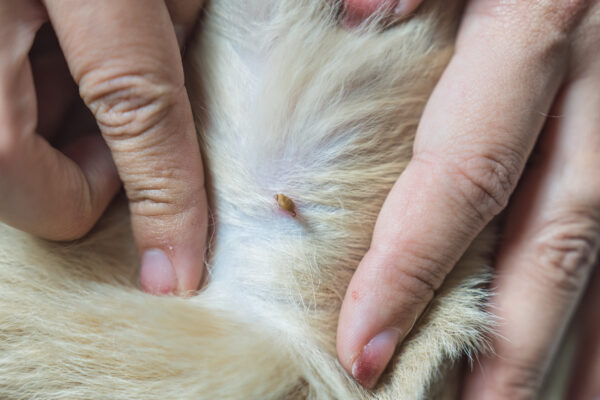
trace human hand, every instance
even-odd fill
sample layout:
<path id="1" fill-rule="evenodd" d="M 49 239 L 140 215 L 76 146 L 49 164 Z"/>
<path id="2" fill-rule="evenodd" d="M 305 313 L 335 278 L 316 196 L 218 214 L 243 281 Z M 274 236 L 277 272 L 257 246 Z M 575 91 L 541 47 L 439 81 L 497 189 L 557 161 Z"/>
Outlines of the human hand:
<path id="1" fill-rule="evenodd" d="M 140 275 L 142 288 L 153 293 L 183 292 L 196 289 L 201 278 L 207 225 L 207 209 L 202 166 L 191 109 L 184 85 L 182 62 L 176 37 L 176 29 L 182 44 L 195 22 L 203 0 L 109 0 L 86 2 L 66 0 L 0 0 L 0 171 L 0 220 L 35 235 L 54 240 L 71 240 L 81 237 L 93 226 L 119 188 L 122 180 L 129 201 L 134 238 L 142 260 Z M 52 147 L 46 138 L 61 136 L 60 125 L 77 96 L 77 91 L 93 115 L 104 140 L 97 136 L 81 137 L 61 151 Z M 37 31 L 48 19 L 53 26 L 69 70 L 77 86 L 73 84 L 59 51 L 29 54 Z"/>
<path id="2" fill-rule="evenodd" d="M 534 397 L 562 333 L 585 288 L 600 246 L 600 21 L 600 1 L 552 1 L 506 2 L 498 0 L 472 0 L 466 5 L 459 31 L 455 52 L 426 107 L 417 132 L 413 158 L 388 195 L 377 221 L 370 249 L 361 262 L 347 290 L 339 321 L 337 347 L 341 363 L 364 387 L 373 387 L 390 359 L 398 343 L 404 339 L 444 279 L 482 228 L 506 206 L 520 178 L 519 187 L 511 200 L 502 242 L 496 261 L 494 308 L 502 323 L 492 343 L 496 353 L 485 357 L 467 378 L 463 396 L 468 399 L 526 399 Z M 350 19 L 367 15 L 380 3 L 393 10 L 394 2 L 346 0 L 347 7 L 364 6 L 364 12 L 347 11 Z M 588 359 L 586 364 L 576 366 L 583 370 L 600 370 L 600 358 Z M 537 140 L 536 159 L 521 178 L 521 174 Z M 599 392 L 598 383 L 588 374 L 588 381 L 578 383 Z"/>

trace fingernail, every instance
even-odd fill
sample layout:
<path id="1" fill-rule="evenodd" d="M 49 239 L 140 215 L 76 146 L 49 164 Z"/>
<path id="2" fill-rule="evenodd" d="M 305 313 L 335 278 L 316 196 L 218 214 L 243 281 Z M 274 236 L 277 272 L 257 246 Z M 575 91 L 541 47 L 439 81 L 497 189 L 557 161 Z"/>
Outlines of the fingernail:
<path id="1" fill-rule="evenodd" d="M 364 347 L 361 353 L 352 366 L 352 375 L 361 385 L 369 389 L 374 387 L 392 357 L 399 339 L 399 330 L 391 328 L 385 330 L 374 337 Z"/>
<path id="2" fill-rule="evenodd" d="M 140 277 L 141 285 L 143 290 L 149 293 L 156 294 L 168 294 L 173 292 L 177 286 L 177 278 L 173 267 L 168 257 L 162 250 L 156 249 L 146 250 L 141 259 Z"/>

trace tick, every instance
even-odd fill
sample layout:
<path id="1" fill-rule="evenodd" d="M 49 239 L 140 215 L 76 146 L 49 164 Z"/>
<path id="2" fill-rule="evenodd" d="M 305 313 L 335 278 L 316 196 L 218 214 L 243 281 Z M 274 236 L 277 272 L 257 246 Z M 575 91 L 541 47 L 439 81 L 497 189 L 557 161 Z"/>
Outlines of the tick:
<path id="1" fill-rule="evenodd" d="M 290 213 L 294 217 L 296 216 L 295 205 L 293 201 L 290 198 L 283 194 L 279 193 L 280 194 L 275 194 L 274 197 L 277 201 L 279 207 Z"/>

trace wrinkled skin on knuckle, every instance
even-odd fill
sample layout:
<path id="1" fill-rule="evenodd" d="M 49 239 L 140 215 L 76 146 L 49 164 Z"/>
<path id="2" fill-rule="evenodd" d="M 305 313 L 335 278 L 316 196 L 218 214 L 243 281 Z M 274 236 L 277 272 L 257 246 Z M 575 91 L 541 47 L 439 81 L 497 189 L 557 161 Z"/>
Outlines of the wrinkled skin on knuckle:
<path id="1" fill-rule="evenodd" d="M 187 131 L 181 128 L 180 115 L 175 112 L 178 102 L 185 98 L 183 82 L 166 74 L 112 71 L 108 70 L 90 71 L 80 79 L 80 91 L 84 100 L 92 111 L 112 152 L 125 188 L 133 216 L 151 217 L 174 216 L 193 203 L 183 184 L 193 178 L 181 168 L 181 138 Z"/>
<path id="2" fill-rule="evenodd" d="M 124 179 L 124 184 L 130 203 L 132 214 L 140 216 L 157 217 L 174 215 L 187 208 L 193 201 L 190 197 L 189 188 L 183 185 L 188 181 L 187 177 L 183 176 L 180 168 L 174 163 L 177 161 L 167 155 L 161 158 L 161 152 L 151 155 L 145 155 L 145 163 L 138 163 L 128 162 L 128 167 L 123 169 Z M 136 154 L 132 151 L 129 155 L 135 158 Z"/>
<path id="3" fill-rule="evenodd" d="M 398 292 L 408 294 L 409 298 L 413 300 L 415 304 L 427 304 L 434 296 L 435 292 L 439 286 L 438 279 L 434 276 L 437 274 L 423 270 L 416 266 L 412 266 L 410 267 L 401 269 L 397 269 L 393 275 L 398 286 Z"/>
<path id="4" fill-rule="evenodd" d="M 419 304 L 428 303 L 432 298 L 443 282 L 447 273 L 447 267 L 444 262 L 438 260 L 434 257 L 427 254 L 427 252 L 415 248 L 403 249 L 401 255 L 385 252 L 373 248 L 369 251 L 371 260 L 378 260 L 374 265 L 380 266 L 372 272 L 377 276 L 376 281 L 385 282 L 391 287 L 390 293 L 402 293 L 407 295 L 406 297 L 413 299 L 415 304 Z"/>
<path id="5" fill-rule="evenodd" d="M 534 274 L 536 279 L 541 280 L 543 285 L 552 285 L 564 293 L 576 295 L 583 289 L 590 273 L 597 260 L 600 247 L 600 214 L 589 210 L 577 210 L 559 215 L 553 219 L 540 230 L 533 251 L 535 270 Z"/>
<path id="6" fill-rule="evenodd" d="M 459 204 L 465 204 L 477 216 L 478 222 L 485 224 L 506 207 L 509 198 L 515 187 L 521 172 L 520 166 L 522 162 L 518 155 L 509 155 L 497 156 L 505 152 L 490 151 L 485 154 L 474 154 L 456 158 L 451 158 L 448 162 L 448 170 L 452 186 L 456 189 L 459 196 Z"/>
<path id="7" fill-rule="evenodd" d="M 165 246 L 171 245 L 173 238 L 181 235 L 183 231 L 191 226 L 195 226 L 199 223 L 198 216 L 198 210 L 202 208 L 202 198 L 198 197 L 180 202 L 177 193 L 182 191 L 171 186 L 156 188 L 146 186 L 137 188 L 129 203 L 132 218 L 135 222 L 133 228 L 135 233 L 147 238 L 151 235 L 152 242 L 161 244 Z"/>
<path id="8" fill-rule="evenodd" d="M 523 360 L 512 358 L 507 358 L 497 361 L 501 363 L 500 367 L 496 369 L 494 374 L 487 376 L 486 383 L 496 399 L 529 400 L 535 398 L 541 387 L 543 378 L 543 374 L 538 363 L 528 360 Z"/>
<path id="9" fill-rule="evenodd" d="M 143 184 L 138 184 L 134 181 L 127 185 L 127 191 L 132 214 L 140 216 L 158 217 L 176 214 L 181 208 L 176 198 L 183 194 L 182 190 L 172 187 L 168 182 L 161 184 L 162 179 L 158 178 L 147 178 Z"/>
<path id="10" fill-rule="evenodd" d="M 81 96 L 94 115 L 103 134 L 110 141 L 135 139 L 154 129 L 161 124 L 176 102 L 177 97 L 184 88 L 182 81 L 153 72 L 127 71 L 112 71 L 108 70 L 92 70 L 82 77 L 79 84 Z"/>

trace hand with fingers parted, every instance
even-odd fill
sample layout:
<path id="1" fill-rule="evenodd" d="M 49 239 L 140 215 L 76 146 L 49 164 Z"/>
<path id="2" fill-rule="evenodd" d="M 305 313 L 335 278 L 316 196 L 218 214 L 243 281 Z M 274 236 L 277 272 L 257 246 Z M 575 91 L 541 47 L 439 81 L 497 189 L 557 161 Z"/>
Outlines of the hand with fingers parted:
<path id="1" fill-rule="evenodd" d="M 600 2 L 579 0 L 533 0 L 529 1 L 473 0 L 466 3 L 454 56 L 429 101 L 419 127 L 411 163 L 392 189 L 381 211 L 371 244 L 348 289 L 338 325 L 338 352 L 341 363 L 362 385 L 373 387 L 391 357 L 450 270 L 480 230 L 508 204 L 502 244 L 496 262 L 494 311 L 503 321 L 493 342 L 496 352 L 482 360 L 465 380 L 465 399 L 522 399 L 534 397 L 562 332 L 579 303 L 595 263 L 600 239 Z M 82 3 L 71 0 L 0 0 L 0 171 L 0 221 L 48 239 L 67 240 L 80 237 L 93 226 L 123 182 L 130 205 L 133 231 L 141 258 L 141 287 L 154 294 L 195 290 L 201 278 L 206 233 L 207 211 L 202 167 L 189 101 L 185 92 L 179 47 L 193 26 L 202 5 L 202 0 L 108 0 Z M 422 0 L 345 0 L 344 26 L 351 28 L 382 7 L 399 19 L 409 17 Z M 600 395 L 600 339 L 587 334 L 586 357 L 582 356 L 573 395 L 582 399 Z M 58 152 L 47 140 L 60 142 L 62 122 L 73 109 L 79 95 L 92 113 L 101 135 L 80 136 Z M 50 21 L 61 49 L 41 45 L 31 49 L 40 27 Z M 597 295 L 590 293 L 584 303 L 589 320 L 599 305 Z M 533 150 L 537 160 L 524 168 Z"/>
<path id="2" fill-rule="evenodd" d="M 378 217 L 371 246 L 358 268 L 347 291 L 339 320 L 337 348 L 340 362 L 364 386 L 373 387 L 396 349 L 472 240 L 491 219 L 507 207 L 501 243 L 496 260 L 491 312 L 499 317 L 498 335 L 491 339 L 495 352 L 478 361 L 466 378 L 463 394 L 464 399 L 534 399 L 562 334 L 587 287 L 600 247 L 600 1 L 535 0 L 529 1 L 470 0 L 465 5 L 453 57 L 428 102 L 417 131 L 412 160 L 391 191 Z M 588 399 L 600 397 L 600 341 L 597 332 L 588 332 L 569 398 Z M 420 0 L 346 0 L 346 26 L 355 26 L 377 10 L 386 10 L 397 19 L 407 18 L 419 6 Z M 598 296 L 590 292 L 581 305 L 587 316 L 586 326 L 597 327 Z M 590 290 L 599 285 L 593 281 Z"/>
<path id="3" fill-rule="evenodd" d="M 186 292 L 197 288 L 202 275 L 204 248 L 197 244 L 206 242 L 207 210 L 202 167 L 192 113 L 184 84 L 183 70 L 178 41 L 181 46 L 195 24 L 203 0 L 112 0 L 84 3 L 68 0 L 1 0 L 0 5 L 0 178 L 0 221 L 41 237 L 56 240 L 70 240 L 83 236 L 96 222 L 123 182 L 130 206 L 133 231 L 141 259 L 140 281 L 143 288 L 152 293 Z M 91 132 L 68 133 L 63 123 L 73 118 L 79 95 L 97 122 L 91 126 Z M 58 44 L 53 43 L 49 21 L 56 34 Z M 49 143 L 64 143 L 60 152 Z"/>

